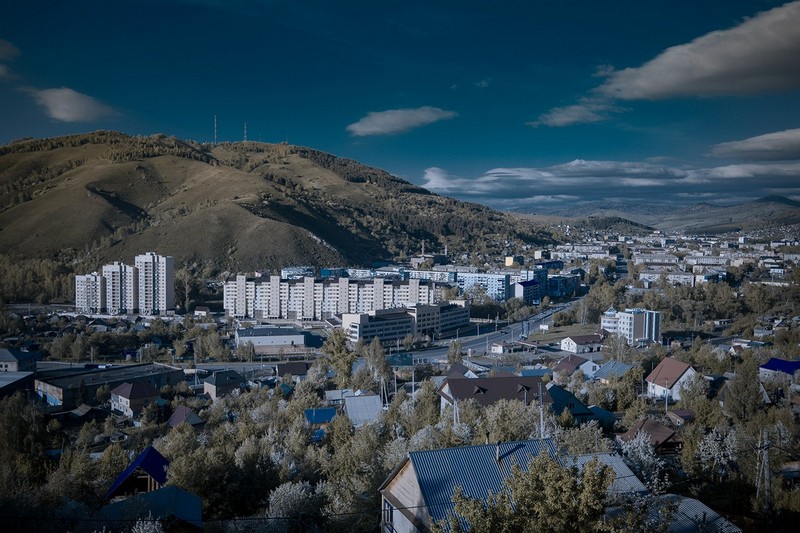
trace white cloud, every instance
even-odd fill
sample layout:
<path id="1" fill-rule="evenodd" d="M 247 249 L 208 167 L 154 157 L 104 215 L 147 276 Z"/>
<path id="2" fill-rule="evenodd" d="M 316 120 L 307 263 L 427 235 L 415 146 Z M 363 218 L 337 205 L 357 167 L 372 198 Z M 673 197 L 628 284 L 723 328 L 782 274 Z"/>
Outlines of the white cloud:
<path id="1" fill-rule="evenodd" d="M 712 154 L 718 156 L 725 156 L 736 157 L 751 160 L 787 160 L 800 159 L 800 129 L 791 129 L 762 135 L 742 140 L 723 143 L 718 144 L 712 147 Z"/>
<path id="2" fill-rule="evenodd" d="M 79 93 L 67 87 L 47 89 L 25 89 L 44 110 L 49 117 L 64 122 L 90 122 L 106 116 L 112 116 L 117 113 L 110 107 L 98 101 L 90 96 Z"/>
<path id="3" fill-rule="evenodd" d="M 620 108 L 612 104 L 610 100 L 596 97 L 590 98 L 587 97 L 580 100 L 578 104 L 554 108 L 539 116 L 537 120 L 526 123 L 534 127 L 542 126 L 556 127 L 560 127 L 597 122 L 606 120 L 610 114 L 620 112 Z"/>
<path id="4" fill-rule="evenodd" d="M 614 72 L 598 90 L 604 96 L 621 99 L 660 99 L 679 96 L 695 96 L 756 93 L 799 88 L 800 82 L 800 2 L 793 2 L 759 14 L 728 30 L 714 31 L 685 44 L 669 48 L 639 68 L 628 68 Z"/>
<path id="5" fill-rule="evenodd" d="M 474 83 L 474 86 L 481 89 L 487 88 L 490 86 L 491 80 L 490 78 L 487 78 Z"/>
<path id="6" fill-rule="evenodd" d="M 418 108 L 398 109 L 376 112 L 371 112 L 357 122 L 347 126 L 346 130 L 356 136 L 386 135 L 404 132 L 442 120 L 451 119 L 459 115 L 455 112 L 445 110 L 435 107 L 426 106 Z"/>
<path id="7" fill-rule="evenodd" d="M 511 210 L 536 204 L 583 201 L 639 201 L 684 203 L 690 199 L 707 198 L 720 198 L 720 190 L 726 191 L 726 199 L 738 196 L 752 198 L 763 196 L 765 191 L 780 190 L 787 196 L 800 194 L 800 162 L 729 165 L 719 167 L 687 169 L 642 162 L 578 160 L 541 168 L 523 167 L 494 168 L 474 177 L 459 176 L 440 168 L 430 168 L 425 171 L 422 186 L 434 192 L 454 196 L 463 200 L 476 201 L 496 208 Z"/>

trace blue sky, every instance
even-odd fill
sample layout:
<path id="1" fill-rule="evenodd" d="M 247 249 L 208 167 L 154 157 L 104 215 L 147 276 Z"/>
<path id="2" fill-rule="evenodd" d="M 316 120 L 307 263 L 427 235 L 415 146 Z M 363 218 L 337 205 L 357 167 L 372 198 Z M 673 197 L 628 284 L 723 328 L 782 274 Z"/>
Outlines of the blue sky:
<path id="1" fill-rule="evenodd" d="M 135 134 L 163 133 L 200 141 L 213 141 L 215 114 L 219 141 L 241 141 L 246 123 L 248 140 L 305 145 L 376 166 L 436 192 L 502 209 L 536 212 L 549 207 L 592 201 L 622 202 L 736 203 L 775 193 L 800 200 L 800 2 L 716 0 L 539 2 L 220 0 L 76 2 L 10 2 L 0 18 L 0 141 L 109 129 Z"/>

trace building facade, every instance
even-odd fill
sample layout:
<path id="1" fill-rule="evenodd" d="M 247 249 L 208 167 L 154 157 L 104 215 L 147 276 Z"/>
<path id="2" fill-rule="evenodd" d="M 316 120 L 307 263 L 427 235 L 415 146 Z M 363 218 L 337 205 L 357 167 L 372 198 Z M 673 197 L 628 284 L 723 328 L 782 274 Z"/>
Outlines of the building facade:
<path id="1" fill-rule="evenodd" d="M 138 280 L 137 271 L 134 266 L 126 265 L 120 262 L 115 262 L 103 266 L 102 273 L 106 283 L 106 311 L 111 314 L 120 314 L 133 313 L 137 307 L 138 303 Z"/>
<path id="2" fill-rule="evenodd" d="M 286 319 L 306 321 L 323 320 L 344 313 L 364 313 L 375 310 L 390 309 L 418 304 L 437 304 L 441 297 L 442 285 L 429 281 L 416 279 L 404 280 L 393 280 L 377 277 L 369 280 L 348 278 L 316 278 L 307 276 L 300 279 L 283 279 L 279 276 L 251 278 L 241 275 L 224 283 L 224 308 L 226 315 L 237 318 L 276 319 Z"/>
<path id="3" fill-rule="evenodd" d="M 630 308 L 618 313 L 614 308 L 610 308 L 601 316 L 601 328 L 611 333 L 625 338 L 629 346 L 642 346 L 654 343 L 660 343 L 661 339 L 660 332 L 660 312 L 637 308 Z"/>
<path id="4" fill-rule="evenodd" d="M 174 265 L 172 256 L 160 256 L 153 252 L 149 252 L 136 256 L 134 261 L 138 277 L 138 309 L 140 313 L 151 314 L 165 313 L 175 307 L 174 298 Z"/>
<path id="5" fill-rule="evenodd" d="M 75 275 L 75 288 L 76 310 L 81 313 L 100 313 L 106 310 L 106 279 L 101 275 L 95 272 L 90 275 Z"/>

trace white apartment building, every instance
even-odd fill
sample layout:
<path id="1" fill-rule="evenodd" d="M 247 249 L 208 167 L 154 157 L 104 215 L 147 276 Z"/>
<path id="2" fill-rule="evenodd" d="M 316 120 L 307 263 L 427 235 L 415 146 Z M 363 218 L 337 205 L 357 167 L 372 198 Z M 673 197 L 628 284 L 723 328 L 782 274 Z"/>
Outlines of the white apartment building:
<path id="1" fill-rule="evenodd" d="M 136 268 L 119 262 L 113 262 L 102 267 L 102 275 L 105 279 L 106 285 L 106 311 L 111 314 L 118 314 L 133 313 L 138 304 L 138 278 Z"/>
<path id="2" fill-rule="evenodd" d="M 342 313 L 365 313 L 373 310 L 390 309 L 417 304 L 435 304 L 440 300 L 442 286 L 425 280 L 392 280 L 379 277 L 370 280 L 347 278 L 327 278 L 319 279 L 312 277 L 290 280 L 275 276 L 260 278 L 250 278 L 241 275 L 224 283 L 224 309 L 227 315 L 239 318 L 313 320 L 323 320 Z"/>
<path id="3" fill-rule="evenodd" d="M 138 276 L 138 309 L 140 313 L 149 314 L 158 314 L 174 308 L 174 271 L 173 258 L 169 256 L 160 256 L 153 252 L 149 252 L 135 257 L 134 261 Z"/>
<path id="4" fill-rule="evenodd" d="M 637 308 L 630 308 L 618 313 L 612 306 L 601 316 L 601 328 L 611 333 L 625 338 L 628 344 L 632 346 L 637 346 L 660 342 L 660 312 Z"/>
<path id="5" fill-rule="evenodd" d="M 106 308 L 106 281 L 104 277 L 96 272 L 86 275 L 77 275 L 75 278 L 75 284 L 76 310 L 81 313 L 85 313 L 90 314 L 103 312 Z"/>
<path id="6" fill-rule="evenodd" d="M 507 300 L 509 296 L 510 286 L 510 274 L 504 274 L 476 273 L 458 272 L 457 281 L 457 285 L 462 292 L 477 286 L 483 288 L 489 297 L 500 302 Z"/>

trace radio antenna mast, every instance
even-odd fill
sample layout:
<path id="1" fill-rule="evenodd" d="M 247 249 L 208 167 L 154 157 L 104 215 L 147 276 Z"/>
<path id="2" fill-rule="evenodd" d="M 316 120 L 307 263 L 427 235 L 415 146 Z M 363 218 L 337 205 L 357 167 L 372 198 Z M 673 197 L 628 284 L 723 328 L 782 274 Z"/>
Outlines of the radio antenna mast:
<path id="1" fill-rule="evenodd" d="M 243 142 L 247 142 L 247 125 L 245 121 L 244 126 L 244 135 Z"/>
<path id="2" fill-rule="evenodd" d="M 214 145 L 218 144 L 217 143 L 217 116 L 215 113 L 214 118 Z"/>

